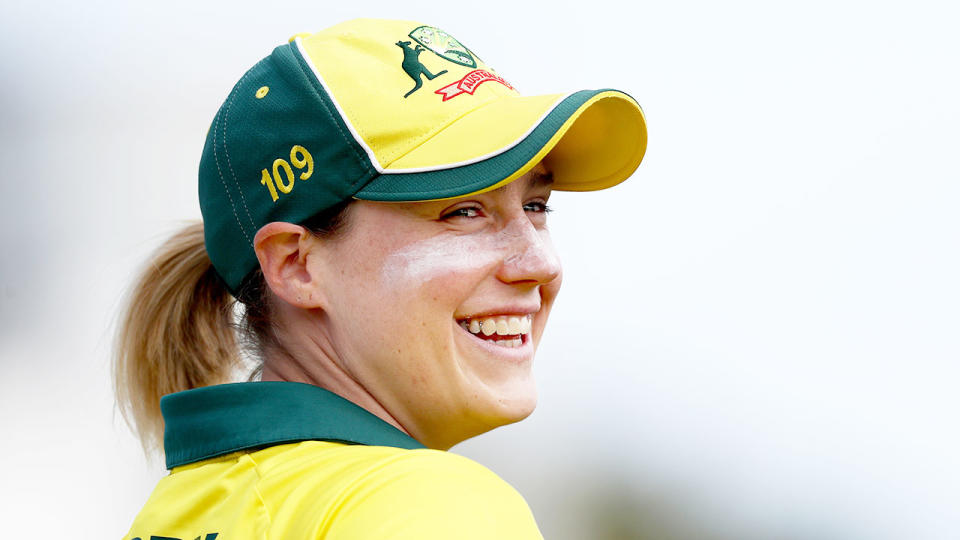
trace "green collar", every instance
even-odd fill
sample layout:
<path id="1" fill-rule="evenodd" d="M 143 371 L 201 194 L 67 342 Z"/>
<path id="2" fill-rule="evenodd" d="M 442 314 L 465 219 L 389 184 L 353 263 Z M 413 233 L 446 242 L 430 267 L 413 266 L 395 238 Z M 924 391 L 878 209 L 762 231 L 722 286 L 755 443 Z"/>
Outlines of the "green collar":
<path id="1" fill-rule="evenodd" d="M 165 422 L 164 443 L 167 469 L 242 450 L 305 440 L 322 440 L 374 446 L 389 446 L 410 449 L 425 448 L 419 442 L 366 410 L 331 392 L 313 385 L 288 382 L 246 382 L 220 385 L 193 389 L 164 396 L 161 400 L 161 408 Z"/>

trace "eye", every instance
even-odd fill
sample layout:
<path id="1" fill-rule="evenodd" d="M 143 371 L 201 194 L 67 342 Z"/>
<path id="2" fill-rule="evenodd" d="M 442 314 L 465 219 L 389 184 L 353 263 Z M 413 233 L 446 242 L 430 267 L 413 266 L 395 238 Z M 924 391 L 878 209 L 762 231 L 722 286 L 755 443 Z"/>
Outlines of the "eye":
<path id="1" fill-rule="evenodd" d="M 527 202 L 523 207 L 525 212 L 530 212 L 541 213 L 545 214 L 553 211 L 554 210 L 544 202 L 540 201 Z"/>
<path id="2" fill-rule="evenodd" d="M 457 208 L 445 214 L 441 217 L 442 219 L 463 218 L 476 218 L 482 216 L 482 211 L 480 207 L 474 206 L 463 207 Z"/>

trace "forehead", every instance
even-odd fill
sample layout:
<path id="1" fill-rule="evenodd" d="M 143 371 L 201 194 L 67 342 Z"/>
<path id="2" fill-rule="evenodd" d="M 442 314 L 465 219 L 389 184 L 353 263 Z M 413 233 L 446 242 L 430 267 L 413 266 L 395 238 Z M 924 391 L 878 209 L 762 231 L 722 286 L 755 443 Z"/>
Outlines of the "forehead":
<path id="1" fill-rule="evenodd" d="M 527 177 L 531 187 L 551 187 L 554 181 L 552 172 L 549 171 L 544 168 L 538 168 L 533 170 L 525 176 Z M 518 181 L 525 180 L 522 176 Z"/>
<path id="2" fill-rule="evenodd" d="M 552 172 L 541 163 L 512 182 L 489 192 L 493 194 L 501 192 L 518 191 L 524 192 L 531 190 L 550 189 L 554 182 Z"/>

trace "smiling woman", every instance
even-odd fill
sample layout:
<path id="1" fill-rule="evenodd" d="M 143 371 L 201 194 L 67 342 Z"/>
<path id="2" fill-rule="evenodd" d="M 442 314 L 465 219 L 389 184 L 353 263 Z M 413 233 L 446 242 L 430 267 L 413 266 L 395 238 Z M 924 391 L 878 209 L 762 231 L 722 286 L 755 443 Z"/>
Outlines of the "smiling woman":
<path id="1" fill-rule="evenodd" d="M 546 203 L 550 193 L 549 183 L 536 180 L 544 175 L 542 165 L 510 184 L 492 191 L 454 200 L 412 203 L 354 202 L 346 217 L 349 226 L 339 235 L 324 241 L 289 223 L 273 222 L 260 229 L 254 242 L 269 289 L 291 307 L 284 315 L 285 322 L 277 331 L 277 341 L 297 353 L 280 355 L 264 365 L 263 379 L 301 381 L 322 386 L 366 408 L 429 447 L 443 449 L 495 427 L 520 420 L 532 412 L 536 398 L 531 373 L 533 354 L 560 284 L 560 266 L 546 230 Z M 487 331 L 469 333 L 470 323 Z"/>
<path id="2" fill-rule="evenodd" d="M 189 227 L 163 246 L 138 281 L 119 332 L 115 381 L 121 406 L 148 448 L 162 439 L 170 475 L 160 482 L 125 538 L 540 538 L 527 504 L 512 488 L 482 466 L 444 451 L 461 441 L 528 416 L 537 403 L 531 363 L 561 282 L 561 268 L 546 226 L 550 191 L 603 189 L 625 180 L 638 167 L 647 143 L 643 114 L 630 96 L 611 90 L 524 98 L 464 46 L 439 29 L 403 21 L 356 20 L 283 44 L 240 79 L 213 121 L 201 161 L 199 182 L 204 224 Z M 234 297 L 244 306 L 240 337 L 260 360 L 259 381 L 225 384 L 240 365 L 231 307 Z"/>

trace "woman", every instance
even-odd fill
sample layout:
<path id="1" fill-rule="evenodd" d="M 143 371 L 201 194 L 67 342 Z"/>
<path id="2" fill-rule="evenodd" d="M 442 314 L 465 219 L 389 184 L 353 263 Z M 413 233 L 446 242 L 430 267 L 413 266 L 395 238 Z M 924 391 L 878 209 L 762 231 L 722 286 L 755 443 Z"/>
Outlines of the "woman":
<path id="1" fill-rule="evenodd" d="M 562 278 L 545 223 L 550 190 L 595 190 L 627 179 L 640 163 L 647 143 L 643 115 L 633 99 L 618 91 L 584 91 L 566 95 L 523 97 L 460 42 L 437 28 L 404 21 L 356 20 L 310 35 L 295 36 L 241 77 L 214 119 L 201 160 L 199 179 L 203 226 L 190 226 L 164 245 L 139 280 L 121 328 L 116 365 L 118 397 L 148 448 L 162 438 L 170 475 L 160 482 L 125 538 L 540 538 L 535 522 L 521 496 L 484 467 L 444 451 L 465 439 L 529 416 L 537 400 L 530 365 Z M 259 358 L 260 382 L 225 384 L 241 367 L 233 322 L 232 297 L 242 304 L 241 342 Z"/>

